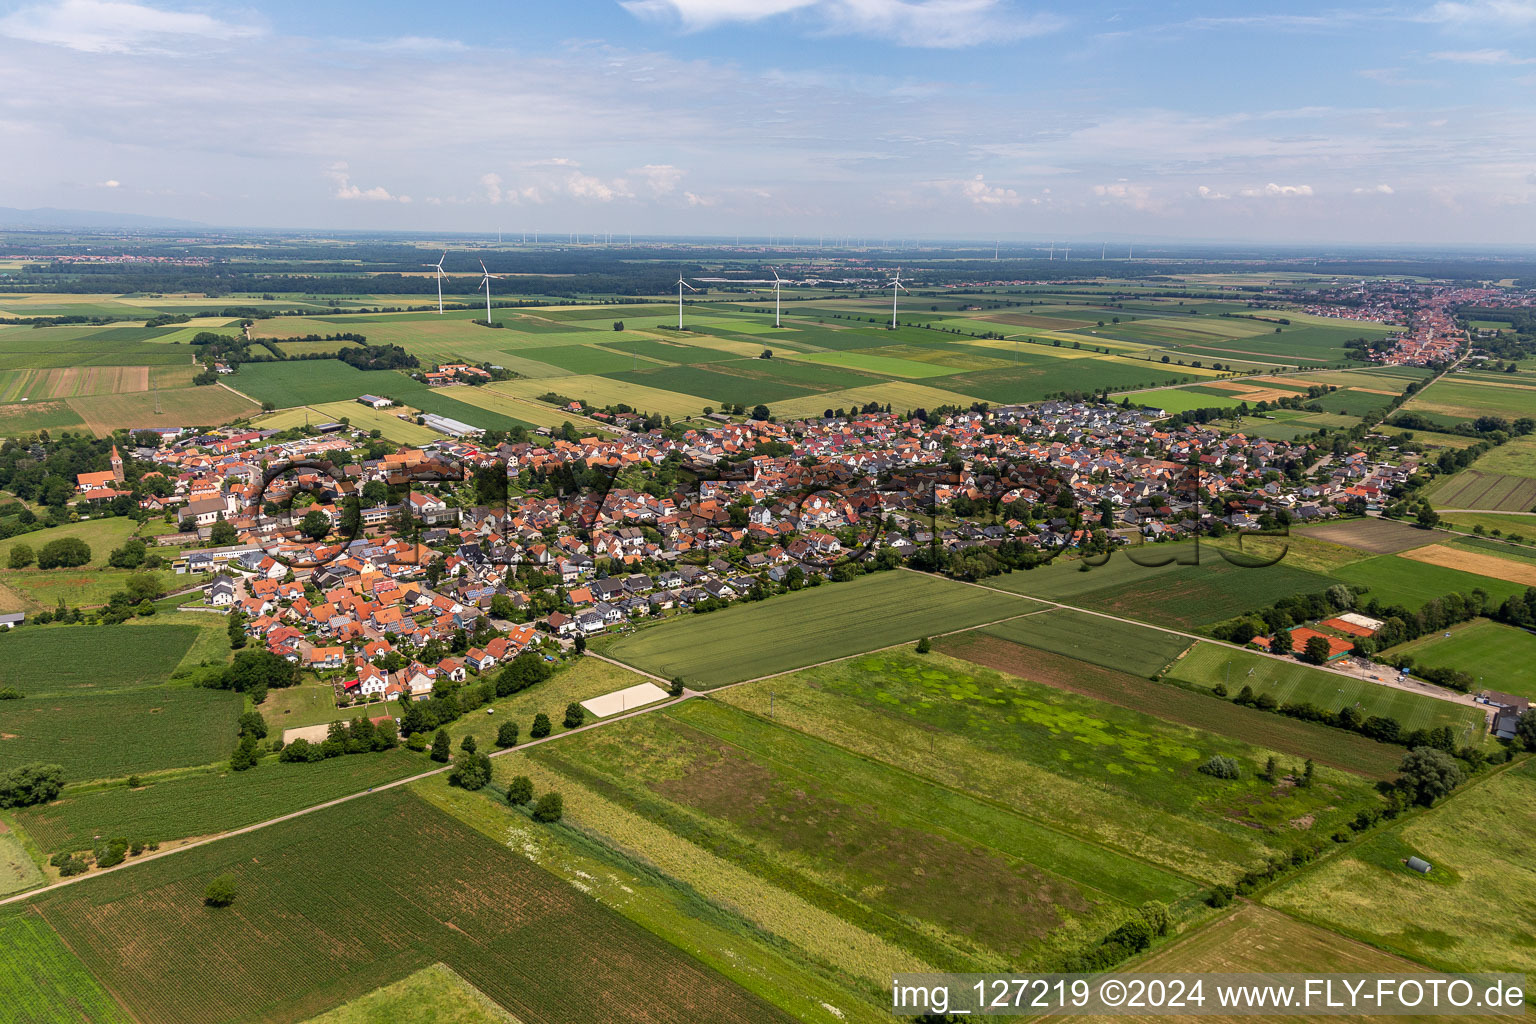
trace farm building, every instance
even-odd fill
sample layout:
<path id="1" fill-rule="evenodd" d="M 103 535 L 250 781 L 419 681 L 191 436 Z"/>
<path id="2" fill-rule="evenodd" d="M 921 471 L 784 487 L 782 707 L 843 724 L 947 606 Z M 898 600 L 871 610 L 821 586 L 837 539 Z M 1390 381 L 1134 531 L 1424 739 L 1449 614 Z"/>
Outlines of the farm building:
<path id="1" fill-rule="evenodd" d="M 376 409 L 385 408 L 393 405 L 393 401 L 387 398 L 364 393 L 355 400 L 360 403 Z"/>
<path id="2" fill-rule="evenodd" d="M 423 424 L 441 433 L 456 437 L 483 434 L 483 429 L 460 421 L 429 412 L 422 417 Z"/>

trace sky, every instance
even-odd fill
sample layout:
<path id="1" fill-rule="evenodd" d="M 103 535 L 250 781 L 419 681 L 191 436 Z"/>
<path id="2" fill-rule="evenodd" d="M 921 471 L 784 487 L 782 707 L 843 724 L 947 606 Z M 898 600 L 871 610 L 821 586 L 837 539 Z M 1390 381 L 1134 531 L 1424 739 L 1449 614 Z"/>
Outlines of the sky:
<path id="1" fill-rule="evenodd" d="M 908 239 L 1101 240 L 1168 238 L 1337 243 L 1509 244 L 1536 240 L 1536 0 L 1410 0 L 1399 4 L 1175 0 L 1137 4 L 1076 0 L 432 0 L 259 0 L 246 4 L 168 0 L 0 0 L 0 206 L 85 209 L 183 218 L 218 225 L 314 229 L 531 232 Z"/>

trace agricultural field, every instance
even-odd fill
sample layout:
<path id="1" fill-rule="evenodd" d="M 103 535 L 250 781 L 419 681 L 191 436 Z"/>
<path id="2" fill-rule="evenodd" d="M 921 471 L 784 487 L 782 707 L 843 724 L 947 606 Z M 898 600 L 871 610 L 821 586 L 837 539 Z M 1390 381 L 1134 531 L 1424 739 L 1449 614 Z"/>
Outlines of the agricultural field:
<path id="1" fill-rule="evenodd" d="M 25 844 L 6 823 L 0 820 L 0 896 L 4 896 L 42 884 L 46 878 L 29 854 Z"/>
<path id="2" fill-rule="evenodd" d="M 60 694 L 102 692 L 165 683 L 201 633 L 196 625 L 156 625 L 75 626 L 28 627 L 0 634 L 0 687 L 16 688 L 29 698 Z M 86 653 L 110 651 L 110 658 L 92 657 Z"/>
<path id="3" fill-rule="evenodd" d="M 1190 638 L 1069 609 L 1052 608 L 981 627 L 976 631 L 1009 641 L 1088 662 L 1103 667 L 1146 677 L 1156 675 L 1193 644 Z"/>
<path id="4" fill-rule="evenodd" d="M 83 567 L 46 570 L 0 570 L 0 611 L 26 611 L 53 610 L 61 600 L 69 607 L 91 608 L 107 604 L 112 594 L 125 589 L 128 579 L 136 570 L 114 569 L 92 569 Z M 183 578 L 188 586 L 195 584 L 195 579 Z"/>
<path id="5" fill-rule="evenodd" d="M 1363 717 L 1378 716 L 1395 718 L 1406 731 L 1451 726 L 1459 743 L 1476 745 L 1486 731 L 1486 719 L 1483 707 L 1453 702 L 1371 682 L 1358 677 L 1325 671 L 1291 659 L 1281 659 L 1204 641 L 1169 670 L 1167 679 L 1205 691 L 1221 683 L 1235 696 L 1243 686 L 1250 686 L 1256 696 L 1270 695 L 1279 703 L 1308 703 L 1332 711 L 1353 706 Z M 1394 670 L 1382 668 L 1383 678 Z"/>
<path id="6" fill-rule="evenodd" d="M 1390 654 L 1412 656 L 1416 668 L 1451 668 L 1469 673 L 1478 680 L 1478 688 L 1496 690 L 1528 697 L 1536 703 L 1536 636 L 1522 629 L 1484 619 L 1480 619 L 1391 648 Z"/>
<path id="7" fill-rule="evenodd" d="M 1471 534 L 1480 525 L 1489 536 L 1523 537 L 1527 540 L 1536 539 L 1536 516 L 1524 514 L 1498 513 L 1441 512 L 1442 525 Z"/>
<path id="8" fill-rule="evenodd" d="M 122 777 L 130 774 L 210 763 L 228 756 L 234 745 L 236 720 L 241 708 L 240 695 L 224 691 L 186 688 L 144 687 L 101 693 L 61 693 L 45 697 L 32 697 L 0 703 L 0 770 L 35 762 L 62 764 L 67 781 Z"/>
<path id="9" fill-rule="evenodd" d="M 1529 556 L 1522 558 L 1522 552 L 1507 545 L 1470 539 L 1463 539 L 1447 544 L 1434 544 L 1403 553 L 1402 557 L 1423 563 L 1472 573 L 1492 579 L 1536 587 L 1536 564 Z M 1474 546 L 1486 543 L 1492 551 L 1479 550 Z"/>
<path id="10" fill-rule="evenodd" d="M 147 842 L 166 842 L 228 831 L 429 770 L 437 765 L 399 748 L 392 751 L 336 757 L 312 764 L 265 761 L 245 772 L 230 772 L 226 767 L 144 779 L 137 790 L 120 785 L 69 792 L 53 803 L 16 811 L 17 824 L 46 852 L 85 850 L 99 834 L 122 836 Z M 233 729 L 224 746 L 233 749 Z"/>
<path id="11" fill-rule="evenodd" d="M 1429 531 L 1400 521 L 1368 517 L 1342 520 L 1295 529 L 1298 535 L 1345 546 L 1373 554 L 1391 554 L 1434 543 L 1435 535 Z"/>
<path id="12" fill-rule="evenodd" d="M 787 1020 L 785 1016 L 503 846 L 398 788 L 49 893 L 32 906 L 135 1018 L 201 1024 L 302 1020 L 365 995 L 439 961 L 526 1024 L 574 1020 L 692 1022 L 704 1015 L 723 1024 Z M 226 873 L 236 876 L 236 902 L 231 910 L 204 907 L 201 894 L 210 879 Z M 261 957 L 250 957 L 251 942 L 259 942 Z"/>
<path id="13" fill-rule="evenodd" d="M 1536 478 L 1498 473 L 1490 473 L 1471 467 L 1439 480 L 1426 488 L 1425 495 L 1437 508 L 1460 509 L 1489 512 L 1527 512 L 1536 510 Z"/>
<path id="14" fill-rule="evenodd" d="M 0 910 L 0 1003 L 12 1019 L 29 1024 L 130 1024 L 131 1019 L 38 914 L 29 908 Z"/>
<path id="15" fill-rule="evenodd" d="M 1375 598 L 1385 605 L 1402 605 L 1415 611 L 1428 601 L 1451 592 L 1468 593 L 1480 588 L 1497 602 L 1524 591 L 1524 586 L 1507 581 L 1417 561 L 1400 555 L 1381 555 L 1335 569 L 1333 575 L 1344 582 L 1370 588 L 1367 596 Z"/>
<path id="16" fill-rule="evenodd" d="M 339 401 L 351 402 L 364 393 L 377 394 L 411 404 L 404 391 L 424 387 L 397 372 L 385 370 L 362 371 L 338 360 L 327 359 L 245 364 L 229 380 L 230 385 L 259 402 L 271 402 L 277 409 Z"/>
<path id="17" fill-rule="evenodd" d="M 1536 971 L 1536 934 L 1529 914 L 1507 912 L 1509 907 L 1530 906 L 1536 898 L 1536 877 L 1528 862 L 1529 836 L 1536 827 L 1536 762 L 1529 760 L 1472 782 L 1437 807 L 1409 815 L 1341 855 L 1327 860 L 1267 894 L 1263 901 L 1286 912 L 1445 971 Z M 1403 862 L 1415 855 L 1429 861 L 1433 869 L 1425 876 L 1409 870 Z"/>
<path id="18" fill-rule="evenodd" d="M 67 403 L 88 429 L 98 436 L 109 435 L 113 430 L 161 427 L 217 426 L 258 413 L 259 406 L 245 397 L 219 385 L 174 388 L 148 392 L 68 398 Z"/>
<path id="19" fill-rule="evenodd" d="M 1372 778 L 1390 778 L 1400 761 L 1400 752 L 1383 744 L 1317 724 L 1281 717 L 1210 696 L 1179 685 L 1160 682 L 994 637 L 981 630 L 950 635 L 935 642 L 935 648 L 956 658 L 1058 689 L 1250 744 Z"/>
<path id="20" fill-rule="evenodd" d="M 572 398 L 581 398 L 598 407 L 622 403 L 644 412 L 673 417 L 677 419 L 698 415 L 709 403 L 696 397 L 633 382 L 592 375 L 573 375 L 556 380 L 540 379 L 507 381 L 495 385 L 496 391 L 535 401 L 540 395 L 553 391 Z"/>
<path id="21" fill-rule="evenodd" d="M 423 969 L 337 1008 L 310 1019 L 306 1024 L 379 1024 L 390 1021 L 408 1021 L 412 1024 L 519 1024 L 511 1014 L 480 992 L 445 965 L 439 963 Z"/>
<path id="22" fill-rule="evenodd" d="M 949 405 L 967 408 L 977 400 L 973 397 L 930 385 L 904 381 L 891 381 L 844 390 L 819 393 L 795 399 L 770 404 L 770 411 L 781 419 L 819 417 L 827 409 L 848 409 L 860 408 L 871 402 L 888 405 L 898 413 Z"/>
<path id="23" fill-rule="evenodd" d="M 1265 784 L 1254 775 L 1272 750 L 935 653 L 918 656 L 905 649 L 876 653 L 721 692 L 717 699 L 851 752 L 1001 806 L 1060 833 L 1116 852 L 1110 864 L 1140 862 L 1204 882 L 1225 881 L 1311 834 L 1328 835 L 1360 807 L 1378 800 L 1365 779 L 1324 767 L 1325 787 L 1311 791 Z M 1240 780 L 1218 781 L 1195 768 L 1213 753 L 1235 758 L 1244 770 Z"/>
<path id="24" fill-rule="evenodd" d="M 704 689 L 799 668 L 814 662 L 842 657 L 1035 610 L 1035 603 L 1022 598 L 1016 601 L 976 587 L 913 572 L 894 571 L 858 577 L 852 581 L 809 588 L 760 603 L 741 604 L 704 615 L 684 614 L 612 640 L 604 638 L 593 645 L 607 656 L 666 679 L 681 676 L 690 688 Z"/>
<path id="25" fill-rule="evenodd" d="M 1466 379 L 1459 375 L 1448 375 L 1414 395 L 1402 408 L 1406 411 L 1431 413 L 1463 420 L 1473 420 L 1481 416 L 1498 416 L 1512 421 L 1524 417 L 1536 417 L 1536 385 L 1495 383 Z"/>
<path id="26" fill-rule="evenodd" d="M 1040 962 L 1098 940 L 1150 898 L 1176 903 L 1196 889 L 1190 881 L 1142 863 L 1112 858 L 1088 843 L 1070 840 L 1026 817 L 842 750 L 837 746 L 715 702 L 693 701 L 529 752 L 529 759 L 598 793 L 625 808 L 905 950 L 936 969 L 989 968 Z"/>

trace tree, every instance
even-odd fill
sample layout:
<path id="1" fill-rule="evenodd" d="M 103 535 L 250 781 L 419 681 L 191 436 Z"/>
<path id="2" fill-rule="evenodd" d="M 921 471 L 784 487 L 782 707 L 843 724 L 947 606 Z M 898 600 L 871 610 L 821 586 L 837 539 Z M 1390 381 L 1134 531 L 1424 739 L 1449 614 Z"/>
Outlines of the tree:
<path id="1" fill-rule="evenodd" d="M 489 757 L 470 751 L 464 751 L 455 759 L 453 771 L 449 775 L 449 783 L 471 791 L 476 791 L 484 787 L 491 780 L 491 766 Z"/>
<path id="2" fill-rule="evenodd" d="M 220 513 L 211 528 L 210 539 L 211 543 L 216 546 L 228 546 L 237 543 L 238 535 L 233 525 L 225 520 L 224 515 Z"/>
<path id="3" fill-rule="evenodd" d="M 1536 713 L 1527 710 L 1517 721 L 1515 732 L 1517 737 L 1524 745 L 1527 750 L 1536 751 Z"/>
<path id="4" fill-rule="evenodd" d="M 540 712 L 535 715 L 532 726 L 530 730 L 530 736 L 535 739 L 547 737 L 552 732 L 552 726 L 549 718 L 546 713 Z"/>
<path id="5" fill-rule="evenodd" d="M 1415 747 L 1403 759 L 1399 768 L 1398 788 L 1410 802 L 1426 806 L 1447 795 L 1465 780 L 1465 773 L 1453 756 L 1443 751 L 1429 747 Z"/>
<path id="6" fill-rule="evenodd" d="M 218 908 L 227 907 L 233 903 L 237 894 L 237 883 L 235 877 L 229 873 L 217 877 L 211 881 L 205 889 L 203 901 L 206 906 Z"/>
<path id="7" fill-rule="evenodd" d="M 565 710 L 564 725 L 566 729 L 573 729 L 579 727 L 584 723 L 585 710 L 578 702 L 570 702 Z"/>
<path id="8" fill-rule="evenodd" d="M 612 325 L 613 332 L 622 332 L 625 328 L 624 321 L 614 321 Z"/>
<path id="9" fill-rule="evenodd" d="M 147 555 L 147 548 L 144 542 L 137 538 L 129 538 L 123 545 L 110 553 L 108 561 L 112 567 L 133 569 L 143 565 Z"/>
<path id="10" fill-rule="evenodd" d="M 1167 905 L 1159 901 L 1154 900 L 1144 903 L 1139 909 L 1139 914 L 1156 937 L 1166 935 L 1170 926 L 1170 917 Z"/>
<path id="11" fill-rule="evenodd" d="M 1427 503 L 1420 508 L 1416 516 L 1416 521 L 1419 526 L 1428 529 L 1435 527 L 1440 521 L 1440 515 Z"/>
<path id="12" fill-rule="evenodd" d="M 681 697 L 685 689 L 685 684 L 682 676 L 673 677 L 669 690 L 669 694 L 674 697 Z"/>
<path id="13" fill-rule="evenodd" d="M 519 728 L 515 721 L 504 721 L 498 727 L 496 743 L 499 747 L 506 748 L 516 746 L 518 742 Z"/>
<path id="14" fill-rule="evenodd" d="M 534 806 L 532 816 L 536 821 L 551 823 L 559 821 L 563 815 L 563 798 L 558 792 L 548 792 L 539 797 Z"/>
<path id="15" fill-rule="evenodd" d="M 916 645 L 916 653 L 923 654 L 931 653 L 932 645 L 930 639 L 926 636 L 919 639 Z"/>
<path id="16" fill-rule="evenodd" d="M 0 808 L 23 807 L 47 802 L 57 797 L 63 786 L 64 776 L 62 765 L 34 763 L 18 766 L 0 774 Z"/>
<path id="17" fill-rule="evenodd" d="M 268 689 L 289 687 L 298 684 L 300 674 L 298 666 L 277 655 L 263 649 L 239 650 L 234 656 L 233 662 L 223 675 L 224 688 L 253 694 L 253 703 L 260 703 Z"/>
<path id="18" fill-rule="evenodd" d="M 239 719 L 239 734 L 243 736 L 250 735 L 259 740 L 268 737 L 268 726 L 263 716 L 257 711 L 242 713 Z"/>
<path id="19" fill-rule="evenodd" d="M 574 649 L 576 653 L 581 654 L 585 652 L 587 648 L 587 644 L 585 636 L 579 634 L 575 637 L 574 644 Z"/>
<path id="20" fill-rule="evenodd" d="M 1304 650 L 1307 659 L 1317 664 L 1323 664 L 1327 662 L 1331 653 L 1331 648 L 1326 638 L 1322 636 L 1311 636 L 1306 642 Z"/>
<path id="21" fill-rule="evenodd" d="M 1230 780 L 1239 778 L 1241 773 L 1239 764 L 1235 759 L 1222 755 L 1214 755 L 1197 767 L 1197 771 L 1217 778 Z"/>
<path id="22" fill-rule="evenodd" d="M 549 677 L 554 668 L 537 653 L 528 649 L 518 655 L 501 670 L 496 679 L 496 696 L 507 696 L 527 688 Z"/>
<path id="23" fill-rule="evenodd" d="M 92 555 L 90 547 L 81 539 L 74 537 L 63 537 L 48 542 L 38 551 L 37 562 L 40 569 L 67 568 L 82 566 L 90 562 Z"/>
<path id="24" fill-rule="evenodd" d="M 769 420 L 770 412 L 767 406 L 762 404 L 758 404 L 753 407 L 751 415 L 752 419 L 760 422 Z"/>
<path id="25" fill-rule="evenodd" d="M 441 763 L 448 763 L 451 756 L 451 739 L 446 729 L 440 729 L 436 733 L 432 742 L 430 756 L 432 760 Z"/>
<path id="26" fill-rule="evenodd" d="M 1277 766 L 1277 759 L 1272 755 L 1267 758 L 1264 768 L 1259 777 L 1268 782 L 1273 782 L 1276 780 Z"/>
<path id="27" fill-rule="evenodd" d="M 517 805 L 523 805 L 532 800 L 534 791 L 531 779 L 525 775 L 520 775 L 513 778 L 509 783 L 507 789 L 507 799 L 510 804 Z"/>
<path id="28" fill-rule="evenodd" d="M 11 548 L 8 565 L 10 569 L 22 569 L 32 564 L 35 559 L 34 551 L 28 544 L 18 543 Z"/>
<path id="29" fill-rule="evenodd" d="M 313 541 L 321 540 L 330 532 L 331 524 L 329 516 L 320 509 L 313 509 L 304 515 L 298 526 L 299 531 L 306 537 Z"/>

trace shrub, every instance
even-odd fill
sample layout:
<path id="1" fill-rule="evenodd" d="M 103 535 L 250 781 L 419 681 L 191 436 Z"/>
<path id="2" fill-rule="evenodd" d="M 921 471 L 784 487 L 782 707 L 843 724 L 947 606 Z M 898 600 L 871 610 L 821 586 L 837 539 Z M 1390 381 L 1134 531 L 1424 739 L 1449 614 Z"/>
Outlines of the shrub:
<path id="1" fill-rule="evenodd" d="M 53 540 L 44 545 L 38 553 L 37 559 L 39 568 L 46 569 L 83 566 L 90 562 L 92 555 L 90 547 L 81 539 L 73 537 L 66 537 Z"/>
<path id="2" fill-rule="evenodd" d="M 919 639 L 915 649 L 917 654 L 926 654 L 930 652 L 932 648 L 931 640 L 926 636 Z"/>
<path id="3" fill-rule="evenodd" d="M 0 808 L 24 807 L 50 801 L 58 795 L 63 785 L 63 770 L 60 765 L 35 763 L 16 767 L 0 775 Z"/>
<path id="4" fill-rule="evenodd" d="M 22 699 L 24 695 L 19 691 L 11 687 L 0 689 L 0 700 L 11 700 Z"/>
<path id="5" fill-rule="evenodd" d="M 451 739 L 446 729 L 440 728 L 436 733 L 432 743 L 430 756 L 432 760 L 441 763 L 448 763 L 451 757 Z"/>
<path id="6" fill-rule="evenodd" d="M 539 797 L 533 808 L 533 818 L 539 822 L 551 823 L 559 821 L 563 815 L 563 799 L 559 793 L 553 792 L 548 792 Z"/>
<path id="7" fill-rule="evenodd" d="M 32 564 L 35 559 L 34 550 L 28 545 L 20 542 L 12 547 L 9 556 L 9 569 L 22 569 Z"/>
<path id="8" fill-rule="evenodd" d="M 1222 755 L 1214 755 L 1196 768 L 1199 772 L 1221 779 L 1238 779 L 1241 773 L 1239 764 L 1235 759 Z"/>
<path id="9" fill-rule="evenodd" d="M 578 702 L 570 702 L 565 710 L 564 723 L 565 728 L 572 729 L 579 727 L 584 723 L 585 715 L 585 710 Z"/>
<path id="10" fill-rule="evenodd" d="M 552 730 L 552 726 L 547 714 L 540 712 L 535 715 L 532 726 L 530 730 L 530 736 L 534 738 L 543 738 L 549 736 Z"/>
<path id="11" fill-rule="evenodd" d="M 496 743 L 499 747 L 506 748 L 516 746 L 518 742 L 519 728 L 515 721 L 504 721 L 498 727 Z"/>
<path id="12" fill-rule="evenodd" d="M 510 804 L 519 805 L 526 804 L 532 800 L 534 790 L 531 779 L 525 775 L 520 775 L 513 778 L 509 783 L 507 789 L 507 799 Z"/>
<path id="13" fill-rule="evenodd" d="M 1225 884 L 1217 884 L 1206 897 L 1206 904 L 1214 908 L 1219 908 L 1229 906 L 1235 894 L 1233 887 Z"/>
<path id="14" fill-rule="evenodd" d="M 126 859 L 129 844 L 125 839 L 115 838 L 99 844 L 94 848 L 93 854 L 98 868 L 109 868 L 121 863 Z"/>

